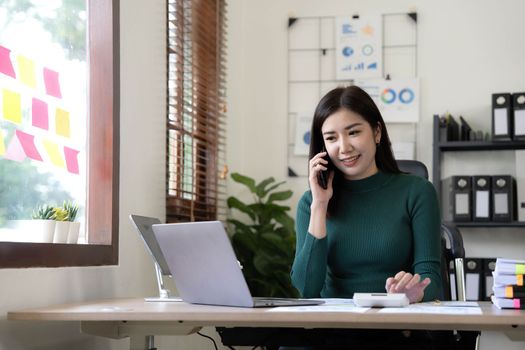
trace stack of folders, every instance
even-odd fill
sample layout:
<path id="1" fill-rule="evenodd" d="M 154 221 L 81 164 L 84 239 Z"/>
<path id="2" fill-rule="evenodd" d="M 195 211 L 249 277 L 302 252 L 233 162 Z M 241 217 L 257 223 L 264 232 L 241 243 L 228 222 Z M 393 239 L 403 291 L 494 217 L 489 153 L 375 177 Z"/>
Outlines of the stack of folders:
<path id="1" fill-rule="evenodd" d="M 516 260 L 497 258 L 495 269 L 493 272 L 493 288 L 494 294 L 491 298 L 492 302 L 500 309 L 525 309 L 525 288 L 524 284 L 525 266 L 525 260 Z"/>

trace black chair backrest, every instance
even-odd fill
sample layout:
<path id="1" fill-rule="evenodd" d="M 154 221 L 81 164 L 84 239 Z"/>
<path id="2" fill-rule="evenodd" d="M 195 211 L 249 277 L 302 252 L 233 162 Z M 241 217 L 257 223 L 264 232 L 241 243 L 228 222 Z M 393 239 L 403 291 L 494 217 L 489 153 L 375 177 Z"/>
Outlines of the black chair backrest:
<path id="1" fill-rule="evenodd" d="M 428 171 L 426 165 L 421 162 L 414 160 L 396 160 L 398 166 L 401 171 L 407 173 L 419 176 L 428 179 Z"/>

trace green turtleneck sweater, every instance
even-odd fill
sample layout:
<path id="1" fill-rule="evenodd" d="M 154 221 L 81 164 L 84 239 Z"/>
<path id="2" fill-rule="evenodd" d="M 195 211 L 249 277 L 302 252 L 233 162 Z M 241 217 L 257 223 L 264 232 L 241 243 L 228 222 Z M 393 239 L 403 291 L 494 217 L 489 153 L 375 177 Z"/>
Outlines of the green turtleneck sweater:
<path id="1" fill-rule="evenodd" d="M 433 300 L 441 296 L 440 260 L 441 256 L 440 225 L 440 213 L 436 193 L 432 184 L 424 178 L 405 174 L 378 173 L 372 176 L 361 180 L 343 182 L 339 209 L 337 213 L 327 219 L 327 237 L 318 240 L 308 232 L 312 196 L 310 191 L 305 192 L 298 204 L 296 222 L 297 241 L 295 258 L 291 273 L 293 284 L 303 297 L 332 297 L 351 298 L 354 292 L 385 292 L 386 279 L 401 271 L 420 274 L 422 280 L 429 276 L 431 283 L 425 290 L 423 301 Z"/>

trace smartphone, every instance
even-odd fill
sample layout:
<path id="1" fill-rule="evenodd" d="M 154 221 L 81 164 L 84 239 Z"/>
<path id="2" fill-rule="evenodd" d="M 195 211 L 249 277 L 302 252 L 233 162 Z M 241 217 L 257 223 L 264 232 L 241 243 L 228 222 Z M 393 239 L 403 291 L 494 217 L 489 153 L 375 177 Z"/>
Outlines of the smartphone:
<path id="1" fill-rule="evenodd" d="M 323 158 L 327 160 L 328 164 L 326 165 L 327 169 L 327 170 L 319 172 L 317 177 L 319 185 L 324 189 L 327 189 L 328 185 L 328 181 L 329 175 L 333 168 L 333 165 L 327 153 Z M 322 152 L 326 152 L 327 151 L 323 148 Z"/>

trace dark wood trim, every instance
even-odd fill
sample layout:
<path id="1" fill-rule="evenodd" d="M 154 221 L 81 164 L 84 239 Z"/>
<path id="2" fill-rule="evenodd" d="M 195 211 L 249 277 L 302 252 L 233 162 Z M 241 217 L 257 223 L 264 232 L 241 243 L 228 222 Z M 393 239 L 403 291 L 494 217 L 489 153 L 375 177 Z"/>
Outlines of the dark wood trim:
<path id="1" fill-rule="evenodd" d="M 0 245 L 0 267 L 5 268 L 38 267 L 90 266 L 111 265 L 118 263 L 115 259 L 115 253 L 112 245 L 97 245 L 65 244 L 41 243 L 30 243 L 2 242 Z"/>
<path id="2" fill-rule="evenodd" d="M 119 0 L 92 0 L 87 2 L 89 15 L 90 91 L 89 109 L 90 113 L 89 146 L 87 222 L 89 244 L 84 245 L 74 244 L 0 242 L 0 268 L 29 267 L 92 266 L 118 264 L 119 180 L 119 58 Z"/>

